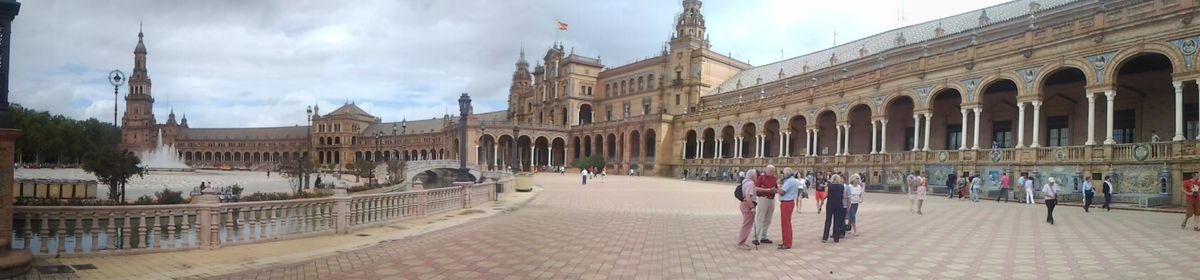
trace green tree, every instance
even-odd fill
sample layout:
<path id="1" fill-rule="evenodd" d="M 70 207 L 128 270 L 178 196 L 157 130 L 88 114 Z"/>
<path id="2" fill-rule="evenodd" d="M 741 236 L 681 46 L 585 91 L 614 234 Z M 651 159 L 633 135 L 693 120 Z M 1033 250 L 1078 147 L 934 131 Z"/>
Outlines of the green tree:
<path id="1" fill-rule="evenodd" d="M 359 178 L 374 178 L 374 170 L 377 165 L 375 162 L 364 160 L 359 159 L 350 164 L 349 168 L 353 173 L 356 177 L 355 182 L 359 182 Z"/>
<path id="2" fill-rule="evenodd" d="M 305 174 L 315 173 L 317 165 L 310 157 L 308 160 L 292 159 L 294 160 L 282 161 L 279 165 L 279 174 L 284 177 L 290 179 L 291 183 L 293 183 L 295 188 L 295 194 L 299 195 L 303 193 L 303 186 Z"/>
<path id="3" fill-rule="evenodd" d="M 388 183 L 400 183 L 404 181 L 406 174 L 405 175 L 406 162 L 402 160 L 392 160 L 387 162 L 387 170 L 393 181 Z"/>
<path id="4" fill-rule="evenodd" d="M 145 174 L 145 170 L 140 166 L 140 159 L 131 154 L 116 150 L 117 149 L 109 147 L 103 148 L 88 155 L 83 162 L 82 167 L 85 171 L 92 174 L 97 177 L 97 180 L 109 186 L 109 200 L 117 200 L 121 203 L 125 203 L 125 189 L 126 185 L 132 177 L 136 175 L 140 178 Z"/>
<path id="5" fill-rule="evenodd" d="M 588 157 L 582 158 L 577 160 L 573 166 L 573 167 L 582 169 L 586 169 L 594 167 L 597 172 L 604 169 L 606 165 L 605 161 L 603 157 L 599 155 L 593 155 Z"/>

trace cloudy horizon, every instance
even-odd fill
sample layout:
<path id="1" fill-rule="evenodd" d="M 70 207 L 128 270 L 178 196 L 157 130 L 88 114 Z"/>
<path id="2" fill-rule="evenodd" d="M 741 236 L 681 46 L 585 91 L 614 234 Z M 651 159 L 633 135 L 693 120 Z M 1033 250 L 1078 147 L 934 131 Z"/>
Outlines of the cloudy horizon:
<path id="1" fill-rule="evenodd" d="M 457 111 L 456 99 L 461 92 L 471 93 L 477 113 L 505 109 L 513 65 L 523 45 L 533 65 L 557 39 L 577 54 L 600 58 L 610 68 L 657 55 L 673 29 L 672 21 L 681 8 L 677 0 L 641 1 L 524 0 L 400 1 L 376 0 L 350 2 L 338 1 L 85 1 L 22 1 L 22 8 L 13 25 L 10 101 L 30 108 L 81 119 L 112 120 L 113 90 L 105 79 L 114 68 L 130 74 L 140 21 L 145 37 L 149 75 L 153 81 L 154 113 L 160 124 L 173 109 L 179 119 L 186 115 L 191 127 L 251 127 L 304 125 L 304 107 L 317 103 L 323 115 L 350 101 L 385 121 L 428 119 Z M 837 42 L 848 42 L 900 27 L 897 17 L 902 0 L 871 0 L 872 6 L 859 2 L 771 0 L 750 2 L 705 0 L 703 10 L 713 50 L 757 66 L 831 47 Z M 983 8 L 1008 1 L 990 0 L 964 1 L 904 1 L 906 24 L 915 24 Z M 570 24 L 567 32 L 557 33 L 555 20 Z M 126 86 L 120 87 L 120 110 L 123 115 Z"/>

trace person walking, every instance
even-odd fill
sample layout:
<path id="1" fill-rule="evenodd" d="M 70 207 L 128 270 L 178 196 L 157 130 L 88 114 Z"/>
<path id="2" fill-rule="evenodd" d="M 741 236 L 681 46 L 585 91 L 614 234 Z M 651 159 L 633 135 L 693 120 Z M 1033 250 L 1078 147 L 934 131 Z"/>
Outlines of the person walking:
<path id="1" fill-rule="evenodd" d="M 1093 200 L 1094 196 L 1094 188 L 1090 180 L 1086 178 L 1081 178 L 1083 182 L 1082 183 L 1082 190 L 1084 194 L 1084 200 L 1083 207 L 1086 212 L 1090 212 L 1089 210 Z"/>
<path id="2" fill-rule="evenodd" d="M 1105 201 L 1102 207 L 1107 211 L 1111 211 L 1110 205 L 1114 194 L 1114 187 L 1111 182 L 1111 176 L 1105 176 L 1102 188 L 1102 190 L 1105 195 Z"/>
<path id="3" fill-rule="evenodd" d="M 958 176 L 954 172 L 950 172 L 947 176 L 946 183 L 944 184 L 948 187 L 947 194 L 947 199 L 953 199 L 953 198 L 958 180 L 957 181 Z"/>
<path id="4" fill-rule="evenodd" d="M 739 203 L 739 209 L 743 217 L 742 224 L 737 240 L 736 247 L 742 250 L 750 250 L 750 246 L 745 243 L 750 235 L 755 219 L 755 208 L 754 203 L 756 194 L 754 181 L 749 179 L 742 180 L 741 189 L 742 199 Z M 752 174 L 755 172 L 752 168 L 749 172 Z"/>
<path id="5" fill-rule="evenodd" d="M 832 232 L 832 237 L 837 244 L 844 235 L 845 225 L 844 227 L 846 206 L 849 202 L 846 193 L 846 188 L 840 175 L 835 174 L 830 177 L 831 184 L 828 187 L 827 197 L 829 200 L 826 206 L 826 216 L 822 238 L 822 243 L 826 243 Z"/>
<path id="6" fill-rule="evenodd" d="M 682 180 L 687 182 L 689 170 L 688 169 L 684 169 L 683 172 L 683 176 Z"/>
<path id="7" fill-rule="evenodd" d="M 780 195 L 780 206 L 782 238 L 781 244 L 776 248 L 782 250 L 791 249 L 793 242 L 792 213 L 796 206 L 796 201 L 798 200 L 802 185 L 794 170 L 790 168 L 784 168 L 785 178 L 781 188 L 777 188 L 777 194 Z"/>
<path id="8" fill-rule="evenodd" d="M 865 191 L 865 185 L 862 181 L 860 175 L 855 174 L 851 176 L 849 199 L 850 204 L 848 217 L 854 237 L 858 235 L 856 220 L 857 214 L 862 201 L 862 196 Z"/>
<path id="9" fill-rule="evenodd" d="M 816 204 L 817 208 L 817 213 L 820 214 L 824 207 L 826 199 L 828 186 L 828 182 L 825 178 L 823 173 L 818 172 L 816 176 L 815 195 Z"/>
<path id="10" fill-rule="evenodd" d="M 1000 178 L 1000 191 L 996 199 L 997 204 L 1003 196 L 1006 203 L 1009 202 L 1009 198 L 1008 193 L 1010 188 L 1009 179 L 1007 172 L 1004 172 Z"/>
<path id="11" fill-rule="evenodd" d="M 809 194 L 808 196 L 810 181 L 806 178 L 802 178 L 797 170 L 795 176 L 800 185 L 799 188 L 799 197 L 795 200 L 796 206 L 796 214 L 802 214 L 802 203 L 803 199 L 809 199 Z"/>
<path id="12" fill-rule="evenodd" d="M 916 191 L 917 186 L 919 183 L 918 175 L 910 174 L 906 178 L 905 184 L 906 183 L 905 188 L 910 204 L 910 213 L 915 213 L 916 211 L 915 205 Z"/>
<path id="13" fill-rule="evenodd" d="M 778 189 L 778 181 L 775 176 L 775 166 L 769 164 L 762 173 L 755 177 L 748 177 L 754 179 L 757 193 L 756 208 L 755 231 L 753 235 L 753 243 L 757 245 L 761 243 L 766 244 L 771 244 L 774 242 L 768 239 L 769 227 L 774 212 L 775 204 L 775 195 Z"/>
<path id="14" fill-rule="evenodd" d="M 916 211 L 918 215 L 923 215 L 922 209 L 923 207 L 923 202 L 926 198 L 928 190 L 928 179 L 924 177 L 919 176 L 915 179 L 919 182 L 916 189 L 916 202 L 917 206 Z"/>
<path id="15" fill-rule="evenodd" d="M 588 169 L 586 168 L 581 168 L 582 181 L 582 185 L 585 186 L 586 186 L 589 174 Z"/>
<path id="16" fill-rule="evenodd" d="M 1025 178 L 1024 183 L 1024 188 L 1026 200 L 1027 205 L 1028 204 L 1034 204 L 1033 197 L 1034 199 L 1034 190 L 1033 192 L 1034 181 L 1032 176 Z"/>
<path id="17" fill-rule="evenodd" d="M 1023 188 L 1024 186 L 1024 182 L 1026 179 L 1024 175 L 1022 175 L 1017 179 L 1015 187 L 1018 187 Z M 1012 191 L 1015 193 L 1016 190 Z"/>
<path id="18" fill-rule="evenodd" d="M 1197 179 L 1196 173 L 1193 173 L 1190 179 L 1183 182 L 1182 192 L 1186 199 L 1185 218 L 1181 225 L 1181 229 L 1186 229 L 1187 223 L 1190 218 L 1196 217 L 1196 226 L 1192 229 L 1200 232 L 1200 180 Z"/>
<path id="19" fill-rule="evenodd" d="M 1057 203 L 1057 196 L 1061 190 L 1060 186 L 1058 185 L 1056 181 L 1052 176 L 1047 179 L 1047 184 L 1044 185 L 1042 190 L 1044 197 L 1044 202 L 1046 206 L 1047 210 L 1047 222 L 1052 225 L 1054 224 L 1053 212 L 1055 207 Z"/>
<path id="20" fill-rule="evenodd" d="M 977 173 L 972 173 L 971 176 L 970 197 L 971 201 L 975 202 L 979 202 L 979 192 L 982 186 L 982 180 Z"/>
<path id="21" fill-rule="evenodd" d="M 965 172 L 959 179 L 958 186 L 958 196 L 959 200 L 963 200 L 964 198 L 968 197 L 968 191 L 970 184 L 970 178 L 969 173 Z"/>

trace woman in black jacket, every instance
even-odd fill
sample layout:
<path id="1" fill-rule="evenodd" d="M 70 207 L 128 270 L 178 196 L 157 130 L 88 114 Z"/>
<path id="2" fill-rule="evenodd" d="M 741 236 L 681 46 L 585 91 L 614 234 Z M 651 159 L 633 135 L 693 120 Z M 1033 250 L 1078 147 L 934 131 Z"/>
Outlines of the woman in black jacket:
<path id="1" fill-rule="evenodd" d="M 835 243 L 838 243 L 844 235 L 845 228 L 844 224 L 845 220 L 846 208 L 849 204 L 849 197 L 847 196 L 845 183 L 843 178 L 838 174 L 834 174 L 830 176 L 830 183 L 826 191 L 826 216 L 822 239 L 823 244 L 827 241 L 830 236 L 830 230 L 832 229 L 832 235 Z"/>

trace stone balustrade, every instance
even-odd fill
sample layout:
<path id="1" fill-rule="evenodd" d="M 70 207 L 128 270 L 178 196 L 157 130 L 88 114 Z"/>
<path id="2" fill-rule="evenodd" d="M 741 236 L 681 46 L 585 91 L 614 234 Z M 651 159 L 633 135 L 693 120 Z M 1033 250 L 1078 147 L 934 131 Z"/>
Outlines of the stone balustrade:
<path id="1" fill-rule="evenodd" d="M 193 198 L 193 203 L 184 205 L 90 206 L 15 206 L 12 249 L 26 249 L 35 255 L 80 256 L 103 254 L 130 254 L 201 249 L 218 249 L 224 246 L 264 242 L 312 236 L 348 233 L 352 230 L 474 207 L 496 200 L 496 185 L 500 184 L 503 189 L 512 189 L 514 182 L 510 173 L 503 172 L 489 172 L 484 183 L 428 190 L 418 186 L 411 191 L 363 195 L 347 195 L 345 189 L 336 189 L 334 196 L 325 198 L 254 202 L 219 203 L 211 191 Z"/>

